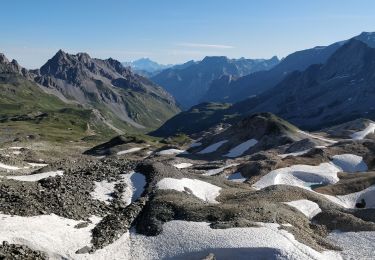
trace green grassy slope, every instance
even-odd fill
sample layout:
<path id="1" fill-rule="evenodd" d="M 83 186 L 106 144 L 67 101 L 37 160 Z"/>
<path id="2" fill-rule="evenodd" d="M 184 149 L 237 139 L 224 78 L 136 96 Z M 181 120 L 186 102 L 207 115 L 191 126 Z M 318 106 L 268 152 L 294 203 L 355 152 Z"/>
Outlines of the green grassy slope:
<path id="1" fill-rule="evenodd" d="M 43 140 L 56 141 L 67 141 L 80 139 L 94 134 L 102 136 L 104 139 L 116 134 L 107 127 L 94 116 L 91 110 L 83 109 L 76 105 L 67 104 L 56 97 L 45 93 L 35 84 L 18 75 L 12 74 L 0 74 L 0 131 L 4 134 L 11 134 L 15 136 L 37 136 Z"/>

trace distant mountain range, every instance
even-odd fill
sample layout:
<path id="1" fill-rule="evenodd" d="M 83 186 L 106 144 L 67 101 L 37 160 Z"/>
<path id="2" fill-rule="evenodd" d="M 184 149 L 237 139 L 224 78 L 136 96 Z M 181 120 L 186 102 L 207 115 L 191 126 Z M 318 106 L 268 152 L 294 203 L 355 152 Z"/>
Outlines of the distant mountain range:
<path id="1" fill-rule="evenodd" d="M 146 77 L 150 77 L 155 75 L 165 69 L 172 67 L 174 65 L 170 64 L 166 65 L 160 64 L 148 58 L 143 58 L 130 62 L 122 62 L 123 67 L 131 67 L 131 68 L 134 72 L 138 74 Z"/>
<path id="2" fill-rule="evenodd" d="M 258 112 L 271 112 L 303 128 L 310 129 L 317 129 L 363 117 L 375 119 L 375 106 L 373 101 L 375 97 L 375 33 L 364 33 L 348 41 L 341 42 L 325 47 L 311 49 L 293 54 L 289 56 L 271 70 L 267 72 L 255 73 L 237 80 L 239 82 L 257 78 L 256 74 L 262 75 L 264 79 L 273 75 L 278 75 L 280 81 L 274 87 L 269 81 L 265 81 L 265 91 L 258 88 L 259 94 L 231 105 L 227 104 L 217 104 L 205 103 L 192 107 L 189 111 L 183 112 L 168 121 L 153 134 L 160 135 L 169 135 L 179 132 L 192 133 L 201 131 L 221 122 L 230 122 L 246 115 Z M 286 61 L 302 61 L 293 63 L 301 70 L 285 71 L 285 75 L 281 76 L 283 68 L 288 68 Z M 255 83 L 249 81 L 250 87 L 241 89 L 254 94 Z M 303 59 L 302 57 L 314 57 L 314 61 L 319 63 L 307 66 L 307 58 Z M 278 82 L 275 77 L 272 82 Z M 186 124 L 181 122 L 191 122 Z"/>
<path id="3" fill-rule="evenodd" d="M 228 79 L 227 77 L 213 82 L 202 101 L 209 102 L 227 102 L 234 103 L 259 94 L 273 87 L 286 77 L 286 76 L 295 71 L 302 71 L 306 69 L 311 65 L 316 64 L 322 64 L 326 62 L 331 55 L 347 41 L 340 41 L 327 46 L 320 46 L 296 52 L 289 55 L 278 64 L 268 71 L 261 71 L 254 73 L 235 79 Z M 375 33 L 364 32 L 354 38 L 367 44 L 371 47 L 375 47 Z"/>
<path id="4" fill-rule="evenodd" d="M 60 51 L 38 70 L 29 71 L 23 68 L 14 60 L 9 62 L 4 55 L 0 55 L 0 73 L 3 77 L 1 84 L 9 84 L 18 83 L 11 88 L 22 88 L 26 85 L 36 93 L 43 93 L 43 103 L 39 108 L 47 107 L 51 104 L 59 103 L 59 109 L 64 107 L 91 111 L 96 120 L 101 122 L 103 128 L 108 128 L 114 132 L 121 133 L 137 129 L 143 131 L 157 127 L 179 111 L 172 96 L 163 89 L 147 79 L 134 73 L 128 68 L 123 67 L 121 63 L 112 59 L 101 60 L 92 58 L 87 53 L 80 53 L 73 55 Z M 1 92 L 0 97 L 1 104 L 8 108 L 7 92 Z M 27 96 L 23 96 L 22 103 L 37 104 L 38 100 L 27 100 Z M 32 109 L 19 113 L 33 113 Z M 37 110 L 42 113 L 46 110 L 41 109 Z M 11 99 L 16 101 L 18 96 Z M 88 129 L 93 126 L 85 125 Z M 55 102 L 57 97 L 60 102 Z M 17 112 L 12 109 L 12 113 Z"/>
<path id="5" fill-rule="evenodd" d="M 201 102 L 209 89 L 212 82 L 225 76 L 230 79 L 247 75 L 259 71 L 271 69 L 271 68 L 279 63 L 278 57 L 274 57 L 268 60 L 264 59 L 247 59 L 243 58 L 239 59 L 230 59 L 226 57 L 218 56 L 211 57 L 205 57 L 201 62 L 189 62 L 183 65 L 177 66 L 164 70 L 158 74 L 150 78 L 153 81 L 164 88 L 173 95 L 179 104 L 186 109 Z"/>

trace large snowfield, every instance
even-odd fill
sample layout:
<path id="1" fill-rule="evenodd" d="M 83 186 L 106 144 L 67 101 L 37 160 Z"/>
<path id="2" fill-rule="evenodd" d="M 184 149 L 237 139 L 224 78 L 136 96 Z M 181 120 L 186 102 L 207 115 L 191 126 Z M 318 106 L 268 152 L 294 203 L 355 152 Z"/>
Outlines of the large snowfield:
<path id="1" fill-rule="evenodd" d="M 213 252 L 219 259 L 326 259 L 341 259 L 338 253 L 329 251 L 318 252 L 295 240 L 292 234 L 280 229 L 278 224 L 259 223 L 260 227 L 220 229 L 211 229 L 208 223 L 201 222 L 171 221 L 164 224 L 162 233 L 154 237 L 149 237 L 137 234 L 133 231 L 124 234 L 112 244 L 91 254 L 76 254 L 75 252 L 83 247 L 91 245 L 91 230 L 101 219 L 96 217 L 91 218 L 92 224 L 80 229 L 74 228 L 81 222 L 63 218 L 54 215 L 47 215 L 31 217 L 0 215 L 0 241 L 4 240 L 14 243 L 21 243 L 33 249 L 45 251 L 53 259 L 125 259 L 200 259 Z"/>

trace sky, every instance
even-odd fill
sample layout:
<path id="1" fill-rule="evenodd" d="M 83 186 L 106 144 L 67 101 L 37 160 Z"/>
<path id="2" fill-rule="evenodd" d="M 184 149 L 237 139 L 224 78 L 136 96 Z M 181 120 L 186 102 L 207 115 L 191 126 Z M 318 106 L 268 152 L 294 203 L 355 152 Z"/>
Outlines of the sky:
<path id="1" fill-rule="evenodd" d="M 0 52 L 5 54 L 9 59 L 16 59 L 22 66 L 31 69 L 40 67 L 60 49 L 70 53 L 87 52 L 91 57 L 102 58 L 111 57 L 120 61 L 131 61 L 145 56 L 164 64 L 175 64 L 194 59 L 199 60 L 206 56 L 224 55 L 233 58 L 270 58 L 275 55 L 281 58 L 295 51 L 322 45 L 327 45 L 337 41 L 348 39 L 364 31 L 375 31 L 375 0 L 230 0 L 62 0 L 58 1 L 48 0 L 2 0 L 0 20 Z"/>

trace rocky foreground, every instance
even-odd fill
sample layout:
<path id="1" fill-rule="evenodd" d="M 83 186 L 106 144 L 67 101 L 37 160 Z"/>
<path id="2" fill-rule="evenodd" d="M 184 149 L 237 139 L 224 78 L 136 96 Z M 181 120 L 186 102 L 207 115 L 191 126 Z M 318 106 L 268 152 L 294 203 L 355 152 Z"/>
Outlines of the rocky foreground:
<path id="1" fill-rule="evenodd" d="M 147 140 L 119 137 L 93 148 L 72 149 L 68 146 L 57 150 L 46 144 L 28 143 L 7 143 L 0 150 L 0 259 L 242 259 L 371 259 L 375 251 L 375 154 L 374 123 L 370 121 L 358 121 L 313 133 L 307 133 L 269 114 L 260 114 L 243 120 L 234 126 L 219 126 L 191 137 L 196 140 L 185 143 L 161 142 L 156 144 Z"/>

